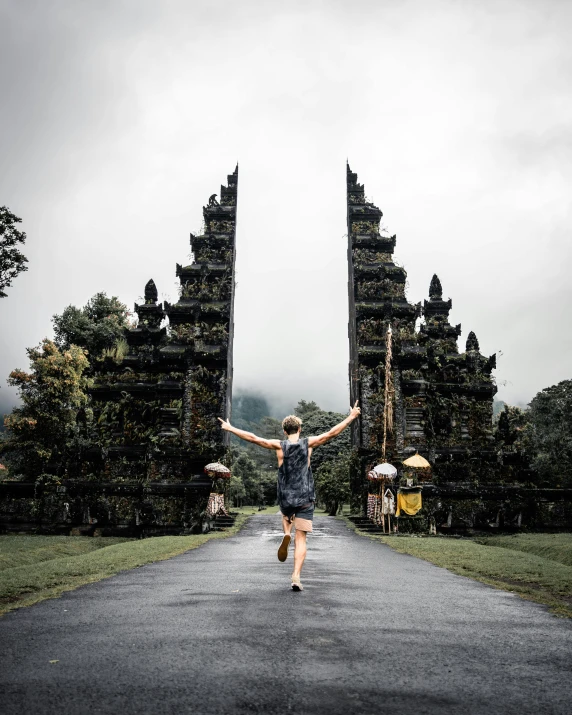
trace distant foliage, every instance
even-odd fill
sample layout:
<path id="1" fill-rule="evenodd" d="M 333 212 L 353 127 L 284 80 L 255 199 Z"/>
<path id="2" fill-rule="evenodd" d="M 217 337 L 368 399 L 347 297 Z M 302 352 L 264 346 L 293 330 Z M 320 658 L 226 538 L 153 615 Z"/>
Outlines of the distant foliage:
<path id="1" fill-rule="evenodd" d="M 62 315 L 54 315 L 52 319 L 54 325 L 55 343 L 58 348 L 63 350 L 69 349 L 71 345 L 75 345 L 86 350 L 91 363 L 96 358 L 101 357 L 105 351 L 121 350 L 120 344 L 123 340 L 125 328 L 130 325 L 130 314 L 126 306 L 116 297 L 108 297 L 104 291 L 94 295 L 82 309 L 71 305 L 64 309 Z"/>
<path id="2" fill-rule="evenodd" d="M 493 400 L 493 420 L 498 420 L 499 416 L 503 411 L 506 405 L 505 401 L 499 400 Z"/>
<path id="3" fill-rule="evenodd" d="M 532 465 L 544 481 L 555 487 L 572 487 L 572 380 L 565 380 L 538 393 L 530 403 L 526 433 L 526 442 L 532 458 Z"/>
<path id="4" fill-rule="evenodd" d="M 285 438 L 282 426 L 282 421 L 273 417 L 265 416 L 260 419 L 259 424 L 259 435 L 268 439 L 276 439 L 281 440 Z"/>
<path id="5" fill-rule="evenodd" d="M 315 401 L 300 400 L 294 410 L 294 412 L 300 419 L 305 420 L 307 416 L 313 413 L 322 411 Z"/>
<path id="6" fill-rule="evenodd" d="M 328 461 L 322 462 L 315 474 L 315 480 L 317 496 L 318 501 L 326 510 L 331 515 L 336 515 L 342 507 L 344 503 L 348 503 L 351 495 L 350 486 L 350 466 L 351 452 L 349 450 L 338 453 L 336 458 Z"/>
<path id="7" fill-rule="evenodd" d="M 22 405 L 5 417 L 6 437 L 0 444 L 0 453 L 10 467 L 12 473 L 35 479 L 39 474 L 60 471 L 70 443 L 73 439 L 78 411 L 87 404 L 85 369 L 89 366 L 83 348 L 72 346 L 66 350 L 59 350 L 52 341 L 45 339 L 38 347 L 27 350 L 30 361 L 30 372 L 18 369 L 10 373 L 8 383 L 18 389 Z"/>
<path id="8" fill-rule="evenodd" d="M 230 484 L 231 497 L 235 506 L 243 504 L 274 504 L 276 500 L 276 476 L 278 467 L 275 453 L 237 439 L 233 440 L 232 480 Z M 329 443 L 316 449 L 312 455 L 312 466 L 316 484 L 318 501 L 331 513 L 335 513 L 349 497 L 349 473 L 350 435 L 348 429 Z M 233 401 L 233 425 L 269 439 L 285 439 L 280 420 L 268 415 L 269 407 L 265 397 L 243 394 Z M 302 436 L 316 436 L 325 432 L 344 419 L 346 415 L 322 410 L 314 401 L 300 400 L 293 412 L 302 419 Z"/>
<path id="9" fill-rule="evenodd" d="M 24 245 L 26 238 L 26 234 L 16 228 L 16 224 L 21 222 L 21 219 L 10 212 L 5 205 L 0 208 L 0 298 L 7 297 L 5 290 L 10 287 L 14 278 L 20 273 L 28 270 L 27 264 L 28 260 L 18 248 L 19 244 Z"/>
<path id="10" fill-rule="evenodd" d="M 230 496 L 234 506 L 241 506 L 245 504 L 256 505 L 273 505 L 276 500 L 276 473 L 274 469 L 269 469 L 264 465 L 260 466 L 247 449 L 232 449 L 232 476 L 230 482 Z"/>
<path id="11" fill-rule="evenodd" d="M 349 465 L 351 447 L 350 442 L 350 431 L 348 427 L 338 437 L 314 450 L 312 454 L 312 467 L 315 480 L 317 502 L 325 508 L 330 515 L 335 515 L 344 503 L 348 501 L 350 496 Z M 302 419 L 302 436 L 317 436 L 328 431 L 332 427 L 344 420 L 347 415 L 340 413 L 324 411 L 314 402 L 308 402 L 302 399 L 295 408 L 295 414 Z"/>
<path id="12" fill-rule="evenodd" d="M 301 400 L 293 412 L 302 419 L 302 437 L 317 436 L 327 431 L 348 416 L 341 413 L 324 411 L 314 402 L 308 402 Z M 312 455 L 312 466 L 314 471 L 319 470 L 320 466 L 325 462 L 337 460 L 339 455 L 344 455 L 350 451 L 350 431 L 348 427 L 336 438 L 315 450 Z"/>
<path id="13" fill-rule="evenodd" d="M 250 430 L 249 426 L 259 423 L 262 418 L 270 414 L 270 409 L 268 401 L 264 396 L 256 394 L 246 393 L 241 393 L 233 395 L 232 410 L 232 423 L 239 428 Z"/>
<path id="14" fill-rule="evenodd" d="M 270 408 L 267 398 L 257 393 L 240 393 L 233 397 L 231 423 L 241 429 L 252 432 L 266 438 L 283 439 L 283 434 L 280 421 L 269 416 Z M 244 442 L 237 437 L 232 436 L 231 440 L 235 460 L 239 454 L 246 453 L 253 462 L 261 480 L 265 480 L 269 472 L 275 478 L 276 458 L 274 453 Z M 271 498 L 266 491 L 266 503 L 274 504 L 276 495 L 275 490 Z M 248 503 L 249 499 L 253 497 L 253 492 L 244 495 L 242 503 Z"/>
<path id="15" fill-rule="evenodd" d="M 241 505 L 245 503 L 246 491 L 242 478 L 237 476 L 233 475 L 230 480 L 229 488 L 231 504 L 236 507 L 240 507 Z"/>
<path id="16" fill-rule="evenodd" d="M 517 451 L 524 452 L 527 447 L 526 438 L 526 428 L 529 421 L 529 413 L 518 407 L 512 406 L 502 403 L 505 406 L 499 414 L 497 422 L 495 436 L 497 440 L 504 448 L 511 448 Z"/>

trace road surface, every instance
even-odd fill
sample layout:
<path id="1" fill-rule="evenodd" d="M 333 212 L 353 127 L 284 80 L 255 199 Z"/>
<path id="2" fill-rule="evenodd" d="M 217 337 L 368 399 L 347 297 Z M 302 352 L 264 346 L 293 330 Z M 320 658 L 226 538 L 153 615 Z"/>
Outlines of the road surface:
<path id="1" fill-rule="evenodd" d="M 280 517 L 258 514 L 234 537 L 214 541 L 171 560 L 151 564 L 9 614 L 0 619 L 0 710 L 4 715 L 163 714 L 283 713 L 348 715 L 390 712 L 394 714 L 572 714 L 572 622 L 552 616 L 544 607 L 459 576 L 353 533 L 341 520 L 317 516 L 303 575 L 304 592 L 296 594 L 289 589 L 292 555 L 282 564 L 275 556 L 280 539 Z"/>

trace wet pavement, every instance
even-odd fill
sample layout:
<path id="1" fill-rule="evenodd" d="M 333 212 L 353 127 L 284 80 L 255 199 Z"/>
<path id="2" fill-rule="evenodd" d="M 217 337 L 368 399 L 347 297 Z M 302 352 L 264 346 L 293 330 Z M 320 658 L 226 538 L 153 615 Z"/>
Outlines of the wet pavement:
<path id="1" fill-rule="evenodd" d="M 179 557 L 135 569 L 0 618 L 0 710 L 4 715 L 112 713 L 193 713 L 201 715 L 241 713 L 357 714 L 362 713 L 493 714 L 502 713 L 568 715 L 572 710 L 569 686 L 572 663 L 572 622 L 552 616 L 545 608 L 449 572 L 354 534 L 341 520 L 317 516 L 303 575 L 304 592 L 296 594 L 289 589 L 292 553 L 284 565 L 275 558 L 280 539 L 280 516 L 256 515 L 236 537 L 212 541 Z"/>

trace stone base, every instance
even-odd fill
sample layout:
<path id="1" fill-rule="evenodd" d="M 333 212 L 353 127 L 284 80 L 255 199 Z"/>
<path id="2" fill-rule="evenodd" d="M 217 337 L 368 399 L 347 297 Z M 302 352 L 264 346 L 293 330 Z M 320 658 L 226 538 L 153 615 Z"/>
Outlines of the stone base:
<path id="1" fill-rule="evenodd" d="M 37 533 L 67 535 L 139 537 L 157 535 L 176 535 L 199 533 L 210 528 L 210 521 L 205 511 L 212 486 L 211 481 L 200 476 L 195 480 L 184 483 L 113 483 L 66 481 L 59 485 L 42 487 L 33 483 L 13 482 L 0 482 L 0 533 Z"/>
<path id="2" fill-rule="evenodd" d="M 401 515 L 397 520 L 399 533 L 428 533 L 455 534 L 486 533 L 513 533 L 521 531 L 533 531 L 552 532 L 572 530 L 572 489 L 542 489 L 526 488 L 515 485 L 489 485 L 477 486 L 464 484 L 441 486 L 425 484 L 422 491 L 423 508 L 414 516 Z"/>

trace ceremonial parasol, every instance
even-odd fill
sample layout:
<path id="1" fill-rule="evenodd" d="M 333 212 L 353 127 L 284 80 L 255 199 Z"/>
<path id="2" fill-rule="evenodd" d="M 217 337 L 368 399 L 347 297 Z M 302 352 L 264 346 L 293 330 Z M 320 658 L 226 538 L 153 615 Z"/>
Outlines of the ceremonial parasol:
<path id="1" fill-rule="evenodd" d="M 427 460 L 417 453 L 416 454 L 404 461 L 403 464 L 410 467 L 421 468 L 429 468 L 430 464 Z"/>
<path id="2" fill-rule="evenodd" d="M 230 469 L 220 463 L 216 462 L 208 464 L 204 468 L 204 472 L 212 478 L 217 479 L 229 479 L 231 475 Z"/>
<path id="3" fill-rule="evenodd" d="M 388 463 L 385 463 L 374 466 L 374 470 L 377 474 L 382 475 L 389 478 L 393 478 L 397 473 L 397 469 L 392 464 Z"/>

